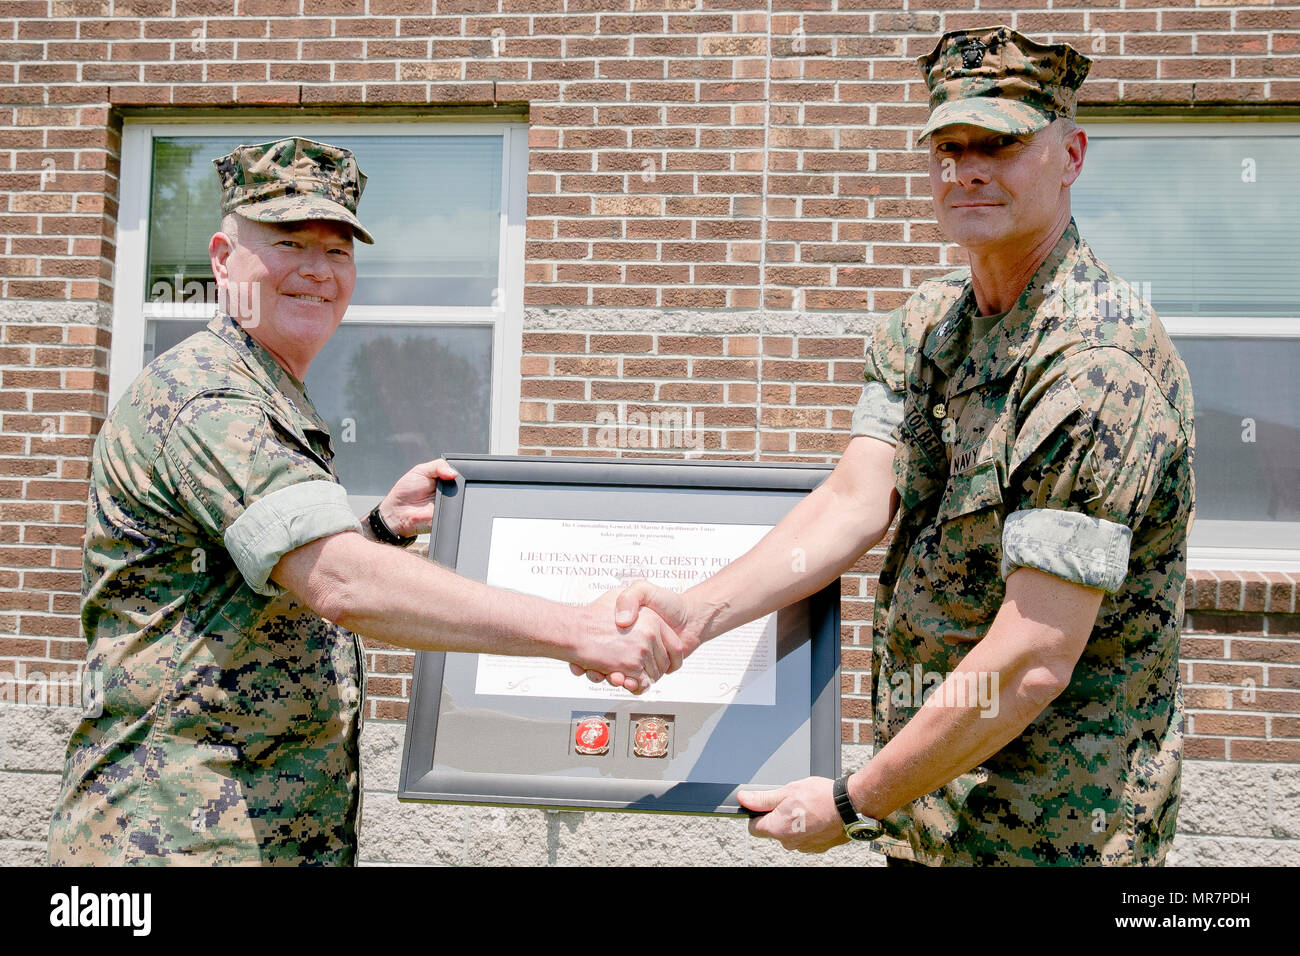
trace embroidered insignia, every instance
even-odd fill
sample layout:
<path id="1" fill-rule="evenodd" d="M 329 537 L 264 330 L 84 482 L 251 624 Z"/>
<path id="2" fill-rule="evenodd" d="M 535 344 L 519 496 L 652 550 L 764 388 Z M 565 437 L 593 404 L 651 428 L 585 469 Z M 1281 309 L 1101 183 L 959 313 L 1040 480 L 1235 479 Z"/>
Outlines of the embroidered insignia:
<path id="1" fill-rule="evenodd" d="M 962 64 L 965 69 L 974 69 L 980 66 L 988 47 L 978 39 L 968 39 L 960 48 L 962 59 Z"/>

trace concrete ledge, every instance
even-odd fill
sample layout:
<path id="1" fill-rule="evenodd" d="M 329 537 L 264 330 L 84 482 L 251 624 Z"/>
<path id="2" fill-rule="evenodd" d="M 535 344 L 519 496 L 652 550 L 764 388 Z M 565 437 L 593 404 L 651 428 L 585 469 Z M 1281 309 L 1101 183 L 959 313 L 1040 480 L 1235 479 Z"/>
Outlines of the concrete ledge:
<path id="1" fill-rule="evenodd" d="M 51 816 L 58 797 L 61 781 L 61 776 L 49 773 L 15 772 L 0 772 L 0 794 L 4 795 L 0 803 L 0 840 L 37 841 L 43 843 L 47 840 Z"/>
<path id="2" fill-rule="evenodd" d="M 466 855 L 466 837 L 468 826 L 467 808 L 463 806 L 400 803 L 394 794 L 368 792 L 364 796 L 360 837 L 359 860 L 377 863 L 410 863 L 446 865 L 462 865 L 470 862 Z"/>
<path id="3" fill-rule="evenodd" d="M 70 737 L 80 718 L 80 709 L 66 707 L 31 707 L 8 705 L 0 705 L 0 771 L 19 770 L 42 771 L 61 775 Z"/>
<path id="4" fill-rule="evenodd" d="M 1292 840 L 1262 839 L 1213 836 L 1196 836 L 1179 833 L 1165 863 L 1170 866 L 1208 866 L 1212 867 L 1243 866 L 1300 867 L 1300 842 Z"/>
<path id="5" fill-rule="evenodd" d="M 54 325 L 89 325 L 111 330 L 112 324 L 112 306 L 106 303 L 85 300 L 63 301 L 8 299 L 0 299 L 0 323 L 12 323 Z"/>
<path id="6" fill-rule="evenodd" d="M 1179 834 L 1202 835 L 1268 837 L 1272 835 L 1269 808 L 1269 787 L 1274 768 L 1270 765 L 1257 765 L 1207 761 L 1185 760 L 1183 765 L 1182 790 L 1178 818 Z"/>
<path id="7" fill-rule="evenodd" d="M 884 866 L 884 857 L 866 846 L 846 845 L 817 856 L 787 853 L 777 842 L 749 837 L 745 819 L 480 807 L 399 802 L 396 797 L 404 723 L 370 719 L 362 732 L 361 749 L 365 789 L 361 826 L 360 861 L 365 865 L 501 865 Z M 1185 760 L 1178 835 L 1166 862 L 1172 866 L 1300 866 L 1300 765 Z M 80 715 L 75 709 L 0 706 L 0 865 L 44 865 L 46 830 L 58 793 L 66 743 Z M 860 768 L 871 755 L 869 745 L 845 745 L 841 752 L 845 770 Z"/>
<path id="8" fill-rule="evenodd" d="M 8 867 L 47 866 L 47 844 L 45 840 L 38 841 L 25 841 L 0 839 L 0 867 Z"/>
<path id="9" fill-rule="evenodd" d="M 405 724 L 397 721 L 383 721 L 368 719 L 363 725 L 360 743 L 363 785 L 367 793 L 378 792 L 396 793 L 398 788 Z"/>
<path id="10" fill-rule="evenodd" d="M 1273 766 L 1269 782 L 1269 798 L 1271 833 L 1275 837 L 1300 841 L 1300 766 L 1283 764 Z"/>
<path id="11" fill-rule="evenodd" d="M 880 316 L 864 313 L 737 312 L 732 310 L 697 311 L 664 309 L 584 308 L 529 307 L 524 310 L 523 331 L 556 331 L 645 332 L 675 334 L 751 334 L 825 336 L 870 334 Z"/>

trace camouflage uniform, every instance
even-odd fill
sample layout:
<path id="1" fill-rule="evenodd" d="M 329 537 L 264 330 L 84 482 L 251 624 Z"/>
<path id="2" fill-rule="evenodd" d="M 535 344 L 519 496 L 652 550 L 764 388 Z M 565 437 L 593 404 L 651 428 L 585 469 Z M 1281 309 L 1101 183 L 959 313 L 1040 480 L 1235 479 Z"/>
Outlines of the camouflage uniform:
<path id="1" fill-rule="evenodd" d="M 302 385 L 230 317 L 219 314 L 208 327 L 151 363 L 108 416 L 95 444 L 84 558 L 82 625 L 89 644 L 87 669 L 103 692 L 72 735 L 50 838 L 51 863 L 351 863 L 355 861 L 360 793 L 358 745 L 363 679 L 359 642 L 354 635 L 320 617 L 268 578 L 281 556 L 319 537 L 360 528 L 334 472 L 330 435 Z M 336 210 L 320 207 L 314 217 L 341 219 Z M 282 152 L 278 143 L 236 150 Z"/>
<path id="2" fill-rule="evenodd" d="M 1023 566 L 1106 592 L 1096 622 L 1067 688 L 1017 738 L 977 767 L 889 816 L 881 846 L 889 856 L 939 864 L 1154 864 L 1162 861 L 1175 832 L 1183 722 L 1177 665 L 1188 533 L 1193 507 L 1191 388 L 1185 368 L 1159 320 L 1133 289 L 1095 257 L 1071 222 L 1010 311 L 981 323 L 968 270 L 928 282 L 877 327 L 868 354 L 866 382 L 852 431 L 896 444 L 895 477 L 902 506 L 876 594 L 873 644 L 874 744 L 878 751 L 917 713 L 927 689 L 950 674 L 987 631 L 1005 598 L 1005 578 Z"/>

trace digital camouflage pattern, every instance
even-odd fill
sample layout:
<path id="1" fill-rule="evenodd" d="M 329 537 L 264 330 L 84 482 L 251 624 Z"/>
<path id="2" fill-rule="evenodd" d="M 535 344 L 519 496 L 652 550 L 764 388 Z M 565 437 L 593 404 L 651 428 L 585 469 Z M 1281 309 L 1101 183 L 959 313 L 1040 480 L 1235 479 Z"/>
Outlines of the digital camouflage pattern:
<path id="1" fill-rule="evenodd" d="M 918 137 L 918 143 L 939 127 L 954 124 L 969 124 L 1009 134 L 1028 134 L 1043 128 L 1056 118 L 1076 116 L 1078 90 L 1088 73 L 1092 62 L 1067 44 L 1045 45 L 1032 40 L 1004 26 L 950 32 L 944 35 L 930 54 L 918 58 L 930 92 L 931 116 Z"/>
<path id="2" fill-rule="evenodd" d="M 880 578 L 875 607 L 873 657 L 875 746 L 881 748 L 912 718 L 923 700 L 897 691 L 911 674 L 950 674 L 986 632 L 1005 597 L 1004 577 L 1022 565 L 1107 591 L 1092 633 L 1068 687 L 1022 734 L 983 764 L 888 817 L 885 852 L 934 864 L 1153 864 L 1162 861 L 1175 831 L 1183 725 L 1178 666 L 1188 532 L 1193 512 L 1193 404 L 1186 370 L 1166 332 L 1146 303 L 1092 254 L 1072 221 L 1011 310 L 978 341 L 970 341 L 976 306 L 968 270 L 929 282 L 878 326 L 868 354 L 867 381 L 885 386 L 863 394 L 865 403 L 903 402 L 894 464 L 902 508 Z M 884 407 L 860 414 L 862 422 L 899 416 Z"/>
<path id="3" fill-rule="evenodd" d="M 356 210 L 367 179 L 350 150 L 297 137 L 291 137 L 274 142 L 241 146 L 228 155 L 214 160 L 222 191 L 222 216 L 234 212 L 258 222 L 287 222 L 320 219 L 346 222 L 362 242 L 373 243 L 373 238 L 356 217 Z"/>
<path id="4" fill-rule="evenodd" d="M 220 315 L 205 329 L 151 363 L 111 412 L 95 443 L 84 561 L 82 625 L 89 644 L 87 668 L 103 680 L 102 716 L 84 717 L 70 741 L 59 803 L 50 829 L 51 863 L 353 863 L 360 794 L 358 740 L 363 678 L 356 636 L 324 620 L 273 583 L 251 589 L 223 546 L 223 533 L 254 502 L 279 490 L 314 481 L 336 489 L 329 434 L 301 385 L 229 318 Z"/>

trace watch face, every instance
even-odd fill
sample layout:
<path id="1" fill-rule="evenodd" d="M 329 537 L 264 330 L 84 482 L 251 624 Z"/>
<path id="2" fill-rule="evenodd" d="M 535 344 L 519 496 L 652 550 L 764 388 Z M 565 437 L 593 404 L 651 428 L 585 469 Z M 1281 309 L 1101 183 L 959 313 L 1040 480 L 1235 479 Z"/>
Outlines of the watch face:
<path id="1" fill-rule="evenodd" d="M 873 824 L 858 821 L 845 825 L 845 832 L 852 840 L 867 841 L 874 840 L 883 833 L 883 828 L 879 823 Z"/>

